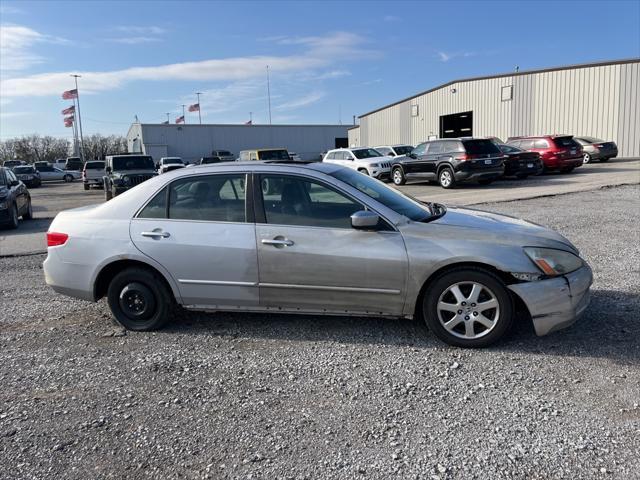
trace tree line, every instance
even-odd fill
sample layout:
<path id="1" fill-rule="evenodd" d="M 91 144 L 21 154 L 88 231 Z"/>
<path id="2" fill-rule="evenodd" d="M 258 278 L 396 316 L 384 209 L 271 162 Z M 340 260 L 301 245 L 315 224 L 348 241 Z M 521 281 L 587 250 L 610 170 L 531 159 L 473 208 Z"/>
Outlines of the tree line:
<path id="1" fill-rule="evenodd" d="M 10 139 L 0 142 L 0 163 L 9 160 L 22 160 L 29 164 L 39 161 L 53 162 L 57 159 L 73 156 L 73 141 L 50 136 L 33 135 Z M 127 141 L 125 137 L 116 135 L 104 136 L 99 133 L 84 137 L 84 146 L 83 151 L 85 160 L 104 159 L 106 155 L 127 153 Z"/>

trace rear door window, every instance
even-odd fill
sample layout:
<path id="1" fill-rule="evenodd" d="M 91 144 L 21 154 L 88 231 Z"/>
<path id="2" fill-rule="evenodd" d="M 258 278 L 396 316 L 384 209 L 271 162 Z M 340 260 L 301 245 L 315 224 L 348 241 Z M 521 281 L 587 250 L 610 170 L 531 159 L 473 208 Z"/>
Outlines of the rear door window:
<path id="1" fill-rule="evenodd" d="M 530 139 L 520 140 L 520 148 L 522 148 L 524 150 L 530 150 L 532 149 L 534 144 L 534 140 Z"/>
<path id="2" fill-rule="evenodd" d="M 439 154 L 443 152 L 444 150 L 442 142 L 433 142 L 429 144 L 427 152 L 428 155 Z"/>
<path id="3" fill-rule="evenodd" d="M 533 148 L 538 149 L 545 149 L 549 148 L 549 144 L 547 140 L 545 139 L 538 139 L 534 141 Z"/>

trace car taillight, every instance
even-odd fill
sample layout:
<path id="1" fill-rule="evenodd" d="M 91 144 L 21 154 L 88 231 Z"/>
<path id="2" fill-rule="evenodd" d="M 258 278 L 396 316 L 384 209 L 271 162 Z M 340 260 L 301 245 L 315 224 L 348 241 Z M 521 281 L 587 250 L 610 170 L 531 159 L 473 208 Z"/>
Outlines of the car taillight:
<path id="1" fill-rule="evenodd" d="M 51 232 L 47 232 L 47 246 L 49 247 L 60 246 L 65 244 L 69 237 L 66 233 Z"/>
<path id="2" fill-rule="evenodd" d="M 460 154 L 457 158 L 459 159 L 457 160 L 465 161 L 469 160 L 473 157 L 471 155 L 464 153 L 465 154 Z"/>

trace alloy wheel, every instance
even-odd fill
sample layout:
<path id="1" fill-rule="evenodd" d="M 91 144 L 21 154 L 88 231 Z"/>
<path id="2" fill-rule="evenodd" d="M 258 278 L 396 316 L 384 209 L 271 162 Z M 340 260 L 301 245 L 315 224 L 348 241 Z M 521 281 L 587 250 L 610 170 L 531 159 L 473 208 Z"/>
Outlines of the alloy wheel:
<path id="1" fill-rule="evenodd" d="M 438 299 L 437 308 L 437 313 L 440 323 L 451 335 L 468 340 L 478 339 L 490 333 L 498 323 L 500 318 L 500 307 L 497 297 L 487 286 L 474 281 L 456 283 L 445 289 Z"/>
<path id="2" fill-rule="evenodd" d="M 591 154 L 585 153 L 583 156 L 583 163 L 586 164 L 590 163 L 591 158 L 590 155 Z"/>
<path id="3" fill-rule="evenodd" d="M 403 184 L 402 183 L 403 178 L 402 173 L 399 169 L 395 169 L 393 172 L 393 178 L 394 184 L 399 185 Z"/>
<path id="4" fill-rule="evenodd" d="M 449 170 L 446 169 L 441 172 L 440 177 L 440 182 L 443 187 L 447 187 L 451 185 L 452 178 L 451 174 Z"/>

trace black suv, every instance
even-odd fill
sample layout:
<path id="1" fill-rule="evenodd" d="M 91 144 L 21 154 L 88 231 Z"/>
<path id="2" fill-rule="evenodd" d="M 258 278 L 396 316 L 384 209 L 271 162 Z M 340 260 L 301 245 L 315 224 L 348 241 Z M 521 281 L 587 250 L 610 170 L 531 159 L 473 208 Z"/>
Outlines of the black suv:
<path id="1" fill-rule="evenodd" d="M 476 181 L 481 184 L 486 185 L 503 175 L 504 169 L 504 155 L 491 139 L 464 137 L 463 138 L 441 139 L 425 142 L 420 144 L 405 156 L 398 156 L 393 159 L 391 167 L 391 176 L 395 185 L 402 185 L 409 179 L 422 179 L 430 181 L 436 181 L 444 188 L 454 188 L 458 182 L 467 181 Z"/>
<path id="2" fill-rule="evenodd" d="M 152 157 L 147 155 L 112 155 L 106 157 L 105 164 L 105 170 L 106 174 L 103 178 L 103 184 L 105 193 L 105 197 L 107 201 L 125 191 L 157 175 L 154 162 Z"/>

